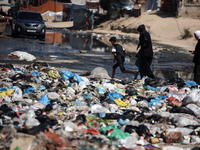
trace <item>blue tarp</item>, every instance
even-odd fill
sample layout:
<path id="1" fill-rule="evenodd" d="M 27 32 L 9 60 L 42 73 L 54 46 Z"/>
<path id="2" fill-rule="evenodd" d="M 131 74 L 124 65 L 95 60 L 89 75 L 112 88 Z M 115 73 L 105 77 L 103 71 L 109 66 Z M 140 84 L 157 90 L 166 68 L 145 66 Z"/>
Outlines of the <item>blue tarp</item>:
<path id="1" fill-rule="evenodd" d="M 70 19 L 73 20 L 74 18 L 74 9 L 87 9 L 87 5 L 80 5 L 72 4 L 71 6 Z"/>
<path id="2" fill-rule="evenodd" d="M 0 4 L 0 6 L 13 7 L 15 7 L 15 5 L 5 4 Z"/>

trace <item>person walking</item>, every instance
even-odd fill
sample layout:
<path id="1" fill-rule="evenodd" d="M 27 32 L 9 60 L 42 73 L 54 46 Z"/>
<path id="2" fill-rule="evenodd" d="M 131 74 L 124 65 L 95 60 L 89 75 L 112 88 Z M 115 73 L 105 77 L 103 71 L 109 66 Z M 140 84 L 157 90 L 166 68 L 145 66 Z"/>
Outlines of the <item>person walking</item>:
<path id="1" fill-rule="evenodd" d="M 90 16 L 90 30 L 93 30 L 94 28 L 94 15 L 93 11 L 90 11 L 89 18 Z"/>
<path id="2" fill-rule="evenodd" d="M 198 41 L 195 47 L 195 51 L 191 51 L 191 54 L 194 54 L 193 61 L 194 65 L 195 63 L 194 68 L 194 72 L 193 70 L 194 76 L 194 80 L 199 86 L 200 84 L 200 30 L 196 30 L 198 31 L 195 31 L 194 35 L 195 37 Z"/>
<path id="3" fill-rule="evenodd" d="M 121 72 L 124 73 L 129 73 L 134 74 L 137 72 L 126 70 L 125 71 L 124 64 L 125 58 L 127 54 L 127 52 L 121 45 L 117 43 L 116 37 L 111 37 L 109 40 L 113 46 L 112 51 L 113 56 L 114 54 L 114 60 L 113 58 L 114 63 L 116 60 L 116 62 L 112 68 L 112 77 L 113 79 L 115 75 L 115 71 L 117 67 L 120 67 Z"/>
<path id="4" fill-rule="evenodd" d="M 145 75 L 146 76 L 150 78 L 155 78 L 155 77 L 150 67 L 152 62 L 153 56 L 153 50 L 152 45 L 151 38 L 150 34 L 146 31 L 145 26 L 143 23 L 142 25 L 138 26 L 137 31 L 138 31 L 140 35 L 139 39 L 139 43 L 137 47 L 137 51 L 139 49 L 138 53 L 136 55 L 136 59 L 137 57 L 136 63 L 135 63 L 138 68 L 141 77 L 142 79 Z"/>

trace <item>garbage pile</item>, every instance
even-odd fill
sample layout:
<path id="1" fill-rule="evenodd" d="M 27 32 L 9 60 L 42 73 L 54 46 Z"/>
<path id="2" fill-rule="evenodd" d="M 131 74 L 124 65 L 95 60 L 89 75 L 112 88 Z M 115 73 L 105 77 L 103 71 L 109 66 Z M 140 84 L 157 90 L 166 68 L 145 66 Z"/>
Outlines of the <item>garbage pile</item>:
<path id="1" fill-rule="evenodd" d="M 137 150 L 184 150 L 179 146 L 186 145 L 194 145 L 191 149 L 199 149 L 196 145 L 200 143 L 200 126 L 199 122 L 200 114 L 200 90 L 198 85 L 193 81 L 184 81 L 179 78 L 174 78 L 166 81 L 160 78 L 151 79 L 146 77 L 140 80 L 102 78 L 98 74 L 91 77 L 82 76 L 63 69 L 59 71 L 45 63 L 38 63 L 36 62 L 31 65 L 16 67 L 11 64 L 0 64 L 0 71 L 0 148 L 2 150 L 41 150 L 85 149 L 90 150 L 99 149 L 106 150 L 104 149 Z"/>

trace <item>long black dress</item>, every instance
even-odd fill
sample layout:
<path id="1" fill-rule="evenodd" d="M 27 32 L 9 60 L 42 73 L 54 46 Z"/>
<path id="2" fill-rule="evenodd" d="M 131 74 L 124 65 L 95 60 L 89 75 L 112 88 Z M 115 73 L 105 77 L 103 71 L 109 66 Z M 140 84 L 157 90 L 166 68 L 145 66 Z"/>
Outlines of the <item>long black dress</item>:
<path id="1" fill-rule="evenodd" d="M 150 67 L 152 62 L 153 56 L 153 52 L 151 39 L 150 35 L 146 30 L 144 25 L 140 25 L 137 29 L 140 33 L 138 48 L 141 47 L 139 51 L 136 55 L 137 60 L 136 61 L 136 66 L 138 67 L 140 74 L 141 78 L 145 76 L 147 76 L 151 78 L 155 78 L 155 76 L 154 76 Z"/>
<path id="2" fill-rule="evenodd" d="M 198 84 L 200 85 L 200 39 L 198 39 L 198 43 L 196 45 L 194 53 L 193 62 L 195 63 L 194 70 L 194 81 Z"/>

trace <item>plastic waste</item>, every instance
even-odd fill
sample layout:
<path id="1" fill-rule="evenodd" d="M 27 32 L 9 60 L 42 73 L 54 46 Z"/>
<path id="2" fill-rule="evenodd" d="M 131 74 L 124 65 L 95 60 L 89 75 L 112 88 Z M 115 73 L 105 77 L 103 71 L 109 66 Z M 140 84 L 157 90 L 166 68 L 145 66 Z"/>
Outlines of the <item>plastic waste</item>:
<path id="1" fill-rule="evenodd" d="M 198 84 L 194 81 L 185 81 L 185 84 L 191 87 L 192 86 L 197 86 Z"/>
<path id="2" fill-rule="evenodd" d="M 15 87 L 17 88 L 15 89 L 13 94 L 12 95 L 12 100 L 22 99 L 22 91 L 19 87 Z"/>
<path id="3" fill-rule="evenodd" d="M 20 116 L 21 119 L 23 120 L 27 120 L 29 117 L 29 119 L 32 118 L 33 120 L 36 116 L 34 110 L 31 109 L 29 110 L 25 113 Z"/>
<path id="4" fill-rule="evenodd" d="M 188 119 L 190 118 L 182 117 L 175 117 L 177 118 L 173 118 L 173 120 L 177 127 L 182 127 L 190 125 L 198 125 L 198 122 L 194 120 Z"/>
<path id="5" fill-rule="evenodd" d="M 37 119 L 33 118 L 28 118 L 25 122 L 25 127 L 29 129 L 35 126 L 41 125 L 40 124 L 40 123 Z"/>
<path id="6" fill-rule="evenodd" d="M 68 79 L 73 78 L 74 74 L 69 71 L 63 70 L 59 72 L 60 76 L 65 80 L 70 80 Z"/>
<path id="7" fill-rule="evenodd" d="M 200 117 L 200 107 L 195 104 L 188 104 L 186 107 L 193 111 L 196 116 L 199 117 Z"/>
<path id="8" fill-rule="evenodd" d="M 36 59 L 36 57 L 32 55 L 27 53 L 28 52 L 16 51 L 11 53 L 10 52 L 9 56 L 13 56 L 13 55 L 18 57 L 20 61 L 21 60 L 32 61 Z"/>
<path id="9" fill-rule="evenodd" d="M 80 81 L 78 86 L 78 90 L 81 91 L 85 88 L 87 87 L 85 82 L 84 81 Z"/>
<path id="10" fill-rule="evenodd" d="M 99 131 L 100 129 L 100 133 L 101 132 L 109 138 L 109 139 L 114 140 L 124 139 L 128 137 L 129 135 L 129 133 L 124 132 L 118 129 L 117 126 L 113 125 L 105 127 L 100 127 Z"/>
<path id="11" fill-rule="evenodd" d="M 123 97 L 120 93 L 116 93 L 113 92 L 109 93 L 108 92 L 108 97 L 111 99 L 115 101 L 115 100 L 121 98 L 119 99 L 123 99 Z"/>
<path id="12" fill-rule="evenodd" d="M 83 81 L 82 76 L 81 78 L 78 74 L 74 73 L 74 76 L 78 83 L 81 83 L 79 82 Z"/>
<path id="13" fill-rule="evenodd" d="M 69 96 L 74 96 L 76 91 L 71 87 L 68 87 L 66 91 L 66 94 Z"/>
<path id="14" fill-rule="evenodd" d="M 196 104 L 196 105 L 200 106 L 200 100 L 199 102 L 200 96 L 200 89 L 193 89 L 183 100 L 182 102 L 186 105 L 192 103 Z"/>
<path id="15" fill-rule="evenodd" d="M 183 142 L 183 137 L 181 132 L 177 131 L 173 131 L 169 132 L 165 132 L 164 135 L 164 139 L 166 143 L 179 143 Z"/>
<path id="16" fill-rule="evenodd" d="M 39 72 L 35 71 L 32 71 L 32 75 L 33 75 L 39 78 L 40 76 Z"/>
<path id="17" fill-rule="evenodd" d="M 137 147 L 137 144 L 136 143 L 138 142 L 138 138 L 134 136 L 130 136 L 124 139 L 119 140 L 120 144 L 124 147 L 128 149 L 133 149 Z"/>
<path id="18" fill-rule="evenodd" d="M 98 104 L 96 104 L 92 106 L 91 107 L 90 109 L 92 113 L 100 113 L 101 112 L 110 113 L 109 109 L 106 108 Z"/>
<path id="19" fill-rule="evenodd" d="M 172 96 L 166 99 L 166 101 L 167 101 L 169 105 L 173 106 L 177 105 L 175 106 L 182 106 L 182 102 L 178 99 L 175 97 Z"/>
<path id="20" fill-rule="evenodd" d="M 115 102 L 118 106 L 122 107 L 126 107 L 128 104 L 120 99 L 121 98 L 119 98 L 115 100 Z"/>
<path id="21" fill-rule="evenodd" d="M 46 94 L 43 96 L 42 97 L 38 102 L 39 102 L 39 103 L 47 105 L 51 103 L 50 102 Z"/>
<path id="22" fill-rule="evenodd" d="M 49 92 L 48 91 L 47 96 L 49 100 L 53 100 L 60 99 L 60 95 L 55 92 Z"/>

